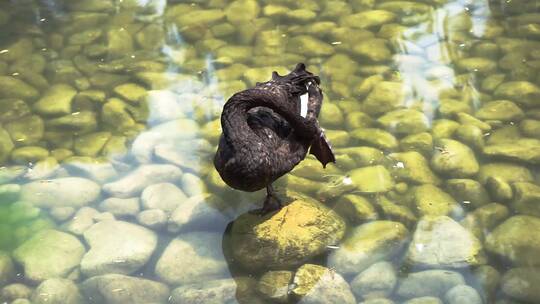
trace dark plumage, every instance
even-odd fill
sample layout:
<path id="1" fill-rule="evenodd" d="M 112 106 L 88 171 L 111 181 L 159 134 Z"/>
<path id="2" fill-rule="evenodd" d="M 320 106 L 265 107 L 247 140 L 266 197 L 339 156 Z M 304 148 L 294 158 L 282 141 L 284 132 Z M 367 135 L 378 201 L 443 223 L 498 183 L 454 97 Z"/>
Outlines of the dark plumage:
<path id="1" fill-rule="evenodd" d="M 270 81 L 258 84 L 253 88 L 236 93 L 224 105 L 221 120 L 223 133 L 214 160 L 214 165 L 224 181 L 233 188 L 245 191 L 256 191 L 266 187 L 267 195 L 262 211 L 263 213 L 280 208 L 281 204 L 275 196 L 271 185 L 274 181 L 294 168 L 306 155 L 309 148 L 311 153 L 315 155 L 324 166 L 329 162 L 335 162 L 335 158 L 322 130 L 319 126 L 317 119 L 321 108 L 323 96 L 319 86 L 320 78 L 305 70 L 305 65 L 300 63 L 290 74 L 281 76 L 274 72 Z M 308 92 L 307 115 L 301 117 L 301 107 L 300 96 Z"/>

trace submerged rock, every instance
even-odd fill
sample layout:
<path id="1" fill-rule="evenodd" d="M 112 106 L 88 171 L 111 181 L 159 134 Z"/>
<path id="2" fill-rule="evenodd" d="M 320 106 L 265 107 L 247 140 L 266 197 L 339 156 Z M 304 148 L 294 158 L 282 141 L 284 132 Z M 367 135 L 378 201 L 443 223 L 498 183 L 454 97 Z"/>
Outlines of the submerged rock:
<path id="1" fill-rule="evenodd" d="M 34 205 L 40 207 L 45 207 L 49 208 L 56 207 L 81 207 L 89 204 L 97 200 L 101 191 L 99 185 L 92 181 L 87 179 L 75 177 L 67 177 L 55 179 L 34 181 L 23 185 L 21 189 L 21 199 Z"/>
<path id="2" fill-rule="evenodd" d="M 506 183 L 523 182 L 532 182 L 534 179 L 529 169 L 523 166 L 511 163 L 498 162 L 496 163 L 489 163 L 482 166 L 481 167 L 478 175 L 478 179 L 482 184 L 486 184 L 490 178 L 492 178 Z"/>
<path id="3" fill-rule="evenodd" d="M 397 161 L 393 167 L 392 172 L 397 175 L 400 180 L 402 180 L 419 184 L 433 184 L 438 185 L 441 181 L 431 170 L 427 161 L 421 154 L 415 151 L 396 153 L 389 154 L 389 157 Z"/>
<path id="4" fill-rule="evenodd" d="M 0 286 L 3 286 L 11 282 L 15 276 L 15 266 L 9 254 L 5 253 L 7 252 L 0 251 Z"/>
<path id="5" fill-rule="evenodd" d="M 167 228 L 169 232 L 177 233 L 181 231 L 198 230 L 205 230 L 220 231 L 224 229 L 230 220 L 229 216 L 223 211 L 225 204 L 220 198 L 211 194 L 205 193 L 203 194 L 193 196 L 183 202 L 172 212 L 168 218 Z"/>
<path id="6" fill-rule="evenodd" d="M 512 81 L 503 83 L 497 87 L 494 93 L 495 97 L 512 100 L 520 104 L 531 107 L 540 105 L 540 88 L 534 84 L 526 81 Z"/>
<path id="7" fill-rule="evenodd" d="M 85 249 L 81 242 L 73 235 L 55 230 L 46 230 L 36 234 L 20 246 L 14 251 L 13 256 L 16 262 L 23 266 L 25 278 L 34 282 L 39 282 L 51 278 L 66 277 L 78 267 L 85 252 Z"/>
<path id="8" fill-rule="evenodd" d="M 280 303 L 286 303 L 288 302 L 290 283 L 291 285 L 294 273 L 290 271 L 269 271 L 262 275 L 258 282 L 257 287 L 257 291 L 263 295 L 266 299 Z"/>
<path id="9" fill-rule="evenodd" d="M 232 248 L 235 259 L 242 265 L 250 269 L 264 268 L 269 269 L 286 269 L 300 264 L 305 261 L 326 251 L 328 245 L 335 245 L 343 236 L 345 232 L 345 223 L 334 211 L 315 201 L 305 198 L 299 198 L 284 207 L 276 213 L 269 214 L 263 217 L 251 214 L 244 214 L 234 221 L 232 229 Z"/>
<path id="10" fill-rule="evenodd" d="M 223 255 L 222 242 L 222 233 L 206 232 L 190 232 L 181 234 L 171 241 L 157 261 L 155 268 L 155 273 L 159 279 L 169 284 L 177 285 L 181 285 L 206 281 L 225 277 L 228 273 L 228 267 Z"/>
<path id="11" fill-rule="evenodd" d="M 418 223 L 407 253 L 407 260 L 410 265 L 431 268 L 463 268 L 471 266 L 475 266 L 486 263 L 486 258 L 482 250 L 482 245 L 478 239 L 470 232 L 464 228 L 458 223 L 446 216 L 424 216 Z"/>
<path id="12" fill-rule="evenodd" d="M 512 204 L 513 209 L 521 214 L 530 215 L 540 217 L 540 186 L 532 183 L 525 183 L 519 182 L 513 184 L 514 191 L 515 195 Z"/>
<path id="13" fill-rule="evenodd" d="M 362 271 L 374 263 L 379 261 L 388 259 L 396 255 L 402 248 L 408 240 L 409 232 L 405 226 L 399 222 L 387 221 L 373 221 L 354 228 L 343 241 L 338 249 L 331 253 L 328 259 L 328 265 L 335 267 L 336 271 L 344 275 L 353 275 Z"/>
<path id="14" fill-rule="evenodd" d="M 478 293 L 475 289 L 469 286 L 465 285 L 457 285 L 449 290 L 444 297 L 445 303 L 450 304 L 482 304 L 484 303 L 482 299 Z"/>
<path id="15" fill-rule="evenodd" d="M 58 84 L 50 87 L 43 95 L 33 106 L 33 108 L 37 113 L 45 115 L 64 115 L 72 113 L 72 103 L 73 97 L 78 93 L 75 89 L 68 85 L 64 84 Z"/>
<path id="16" fill-rule="evenodd" d="M 397 281 L 396 273 L 392 264 L 387 262 L 379 262 L 374 264 L 356 276 L 351 282 L 351 287 L 355 295 L 359 298 L 368 299 L 386 297 L 391 295 L 396 285 Z"/>
<path id="17" fill-rule="evenodd" d="M 444 270 L 427 270 L 425 271 L 411 273 L 400 281 L 399 285 L 396 291 L 397 295 L 404 298 L 410 298 L 430 296 L 433 297 L 441 297 L 454 286 L 461 285 L 465 283 L 463 276 L 457 272 Z"/>
<path id="18" fill-rule="evenodd" d="M 348 173 L 352 182 L 356 187 L 359 192 L 366 193 L 375 193 L 386 192 L 390 190 L 394 187 L 394 181 L 388 170 L 384 167 L 380 165 L 375 166 L 365 167 L 353 170 Z"/>
<path id="19" fill-rule="evenodd" d="M 141 195 L 141 202 L 144 209 L 160 209 L 168 213 L 172 212 L 180 205 L 184 203 L 187 198 L 185 194 L 178 187 L 173 184 L 169 183 L 158 183 L 149 186 L 144 189 Z"/>
<path id="20" fill-rule="evenodd" d="M 237 285 L 234 279 L 222 279 L 220 280 L 214 280 L 183 285 L 173 290 L 171 294 L 170 303 L 175 304 L 197 304 L 201 303 L 210 304 L 232 303 L 236 302 L 236 295 Z"/>
<path id="21" fill-rule="evenodd" d="M 510 101 L 506 100 L 499 100 L 495 101 L 492 101 L 485 104 L 475 113 L 476 117 L 483 120 L 498 120 L 506 122 L 511 121 L 517 121 L 521 120 L 524 116 L 523 111 L 514 103 Z"/>
<path id="22" fill-rule="evenodd" d="M 31 86 L 19 79 L 14 77 L 6 76 L 0 76 L 0 87 L 4 88 L 0 93 L 0 97 L 9 98 L 19 98 L 25 100 L 31 100 L 37 98 L 39 93 L 35 88 Z"/>
<path id="23" fill-rule="evenodd" d="M 442 174 L 447 174 L 453 177 L 467 177 L 476 174 L 479 170 L 479 166 L 474 153 L 469 147 L 457 141 L 449 139 L 441 139 L 435 144 L 436 150 L 431 160 L 431 164 L 434 170 Z"/>
<path id="24" fill-rule="evenodd" d="M 91 248 L 84 256 L 81 262 L 81 271 L 87 276 L 92 276 L 110 273 L 130 274 L 136 271 L 146 264 L 155 249 L 157 245 L 157 235 L 153 232 L 143 227 L 131 223 L 120 221 L 109 220 L 98 222 L 84 232 L 84 238 Z"/>
<path id="25" fill-rule="evenodd" d="M 76 284 L 72 281 L 67 279 L 51 278 L 41 283 L 33 293 L 31 299 L 33 304 L 83 304 L 85 302 Z"/>
<path id="26" fill-rule="evenodd" d="M 540 268 L 528 267 L 521 268 L 515 268 L 511 269 L 505 273 L 501 280 L 501 288 L 504 294 L 516 299 L 532 303 L 536 302 L 540 297 L 540 291 L 538 287 L 540 283 Z"/>
<path id="27" fill-rule="evenodd" d="M 418 186 L 413 189 L 414 200 L 417 210 L 420 215 L 448 215 L 455 211 L 459 206 L 456 202 L 453 197 L 439 188 L 433 185 L 429 184 L 423 184 L 425 185 Z"/>
<path id="28" fill-rule="evenodd" d="M 109 274 L 92 277 L 82 283 L 81 288 L 85 296 L 93 299 L 96 303 L 119 304 L 129 303 L 136 304 L 161 303 L 166 303 L 169 296 L 169 288 L 164 284 L 146 279 L 133 277 L 117 274 Z"/>
<path id="29" fill-rule="evenodd" d="M 329 303 L 342 304 L 352 304 L 356 303 L 355 299 L 348 284 L 341 275 L 328 268 L 322 266 L 311 264 L 305 264 L 297 270 L 293 280 L 293 287 L 291 290 L 291 295 L 300 301 L 297 303 L 308 304 L 324 304 Z"/>
<path id="30" fill-rule="evenodd" d="M 528 139 L 522 138 L 524 139 L 517 139 L 514 141 L 506 143 L 502 143 L 493 145 L 489 145 L 484 148 L 483 153 L 488 156 L 500 157 L 506 159 L 520 161 L 531 164 L 540 164 L 540 140 L 527 138 Z"/>

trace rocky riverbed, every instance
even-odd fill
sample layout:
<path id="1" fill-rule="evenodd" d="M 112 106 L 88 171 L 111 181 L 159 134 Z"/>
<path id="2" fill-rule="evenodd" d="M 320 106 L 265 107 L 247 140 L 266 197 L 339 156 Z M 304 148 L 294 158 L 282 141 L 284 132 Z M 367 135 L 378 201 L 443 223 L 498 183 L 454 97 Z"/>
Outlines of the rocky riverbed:
<path id="1" fill-rule="evenodd" d="M 13 304 L 230 303 L 447 303 L 539 303 L 540 297 L 540 216 L 540 13 L 537 1 L 467 1 L 433 0 L 412 1 L 224 0 L 194 1 L 135 0 L 29 1 L 0 3 L 0 254 L 0 301 Z M 283 73 L 299 62 L 306 62 L 309 70 L 321 76 L 325 99 L 320 120 L 336 153 L 337 163 L 324 169 L 311 155 L 275 185 L 287 206 L 263 217 L 247 213 L 263 200 L 264 193 L 246 194 L 228 189 L 212 166 L 212 159 L 219 136 L 221 106 L 232 93 L 269 79 L 273 70 Z"/>

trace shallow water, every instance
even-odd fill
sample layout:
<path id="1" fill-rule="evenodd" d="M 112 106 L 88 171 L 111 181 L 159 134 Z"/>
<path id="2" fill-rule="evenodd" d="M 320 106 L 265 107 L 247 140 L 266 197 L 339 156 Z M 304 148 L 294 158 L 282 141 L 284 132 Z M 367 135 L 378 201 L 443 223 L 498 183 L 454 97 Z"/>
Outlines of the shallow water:
<path id="1" fill-rule="evenodd" d="M 219 0 L 197 1 L 134 0 L 38 1 L 25 0 L 0 3 L 0 266 L 0 301 L 13 303 L 83 303 L 540 303 L 540 212 L 540 188 L 537 169 L 540 162 L 540 1 L 455 1 L 437 0 L 411 1 L 289 1 Z M 225 101 L 234 93 L 269 79 L 272 71 L 284 74 L 300 62 L 305 62 L 308 70 L 320 76 L 325 99 L 319 120 L 333 146 L 338 161 L 325 169 L 311 156 L 273 185 L 288 206 L 277 213 L 258 218 L 247 212 L 261 206 L 265 192 L 248 193 L 232 190 L 223 183 L 211 163 L 220 132 L 219 114 Z"/>

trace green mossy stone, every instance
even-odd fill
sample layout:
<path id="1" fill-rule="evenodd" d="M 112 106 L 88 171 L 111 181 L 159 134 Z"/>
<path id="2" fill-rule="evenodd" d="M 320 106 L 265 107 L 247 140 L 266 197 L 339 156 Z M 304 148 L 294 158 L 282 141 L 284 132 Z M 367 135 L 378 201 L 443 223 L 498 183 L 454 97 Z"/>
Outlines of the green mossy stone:
<path id="1" fill-rule="evenodd" d="M 130 77 L 127 75 L 116 74 L 103 72 L 99 72 L 92 74 L 89 78 L 90 84 L 96 88 L 94 89 L 109 89 L 121 84 L 127 82 Z M 162 76 L 165 77 L 167 76 Z"/>
<path id="2" fill-rule="evenodd" d="M 288 72 L 287 68 L 283 67 L 264 67 L 262 68 L 249 68 L 245 70 L 243 76 L 248 86 L 251 87 L 255 86 L 257 82 L 264 82 L 269 80 L 273 71 L 277 71 L 280 75 L 287 74 Z"/>
<path id="3" fill-rule="evenodd" d="M 417 212 L 420 216 L 431 215 L 448 215 L 452 213 L 458 206 L 456 202 L 453 197 L 439 188 L 433 185 L 429 184 L 418 186 L 413 189 L 414 200 L 416 207 Z"/>
<path id="4" fill-rule="evenodd" d="M 380 150 L 375 148 L 362 146 L 360 147 L 352 147 L 335 149 L 335 153 L 339 155 L 340 154 L 346 155 L 353 159 L 358 167 L 370 166 L 371 165 L 382 164 L 385 158 L 384 153 Z"/>
<path id="5" fill-rule="evenodd" d="M 373 205 L 365 198 L 361 196 L 353 194 L 348 194 L 342 196 L 337 200 L 333 209 L 345 219 L 349 222 L 355 224 L 360 224 L 367 221 L 374 220 L 379 218 L 378 214 Z"/>
<path id="6" fill-rule="evenodd" d="M 101 37 L 103 33 L 102 29 L 96 28 L 92 29 L 90 29 L 80 32 L 74 34 L 70 36 L 68 40 L 68 44 L 73 45 L 85 45 L 90 44 L 97 40 Z"/>
<path id="7" fill-rule="evenodd" d="M 76 131 L 81 133 L 85 133 L 93 131 L 97 128 L 96 116 L 95 113 L 88 111 L 82 111 L 70 114 L 57 118 L 46 121 L 46 126 L 54 129 L 61 130 L 69 130 Z"/>
<path id="8" fill-rule="evenodd" d="M 513 142 L 518 139 L 522 137 L 521 133 L 518 126 L 514 125 L 508 125 L 499 128 L 492 131 L 487 138 L 486 143 L 488 145 L 494 145 L 504 143 Z"/>
<path id="9" fill-rule="evenodd" d="M 13 203 L 14 202 L 18 200 L 20 193 L 20 189 L 21 189 L 20 185 L 16 184 L 2 184 L 4 185 L 0 185 L 0 205 Z"/>
<path id="10" fill-rule="evenodd" d="M 484 132 L 488 132 L 492 129 L 490 125 L 476 118 L 471 115 L 464 113 L 458 113 L 457 115 L 458 121 L 462 124 L 467 124 L 474 125 L 481 129 Z"/>
<path id="11" fill-rule="evenodd" d="M 324 102 L 321 108 L 321 112 L 319 117 L 319 121 L 322 126 L 326 128 L 330 128 L 333 127 L 338 128 L 342 126 L 344 118 L 341 110 L 336 104 L 328 102 Z"/>
<path id="12" fill-rule="evenodd" d="M 477 208 L 490 202 L 490 198 L 488 193 L 482 184 L 477 181 L 470 179 L 450 179 L 446 181 L 446 188 L 449 193 L 459 202 L 461 202 L 464 206 L 472 209 Z"/>
<path id="13" fill-rule="evenodd" d="M 33 54 L 31 56 L 19 59 L 10 66 L 10 72 L 14 73 L 18 73 L 26 75 L 32 75 L 41 74 L 45 68 L 47 63 L 45 57 L 40 54 Z"/>
<path id="14" fill-rule="evenodd" d="M 239 62 L 246 63 L 252 58 L 253 54 L 253 48 L 249 46 L 235 45 L 225 45 L 218 49 L 216 53 L 217 60 L 224 62 L 232 62 L 230 63 Z"/>
<path id="15" fill-rule="evenodd" d="M 523 162 L 530 164 L 540 164 L 540 140 L 535 139 L 521 138 L 523 139 L 518 139 L 513 142 L 503 143 L 492 145 L 486 146 L 483 150 L 484 155 L 493 157 L 497 157 L 512 160 Z"/>
<path id="16" fill-rule="evenodd" d="M 374 121 L 370 116 L 362 112 L 358 111 L 354 111 L 347 114 L 345 120 L 345 125 L 348 130 L 352 130 L 362 128 L 366 128 L 372 126 Z"/>
<path id="17" fill-rule="evenodd" d="M 135 38 L 138 46 L 143 49 L 148 50 L 154 50 L 158 49 L 162 47 L 165 40 L 165 31 L 162 25 L 154 24 L 149 24 L 140 31 L 136 33 Z"/>
<path id="18" fill-rule="evenodd" d="M 420 133 L 425 131 L 429 129 L 428 123 L 428 119 L 422 112 L 414 110 L 408 109 L 402 109 L 389 112 L 377 119 L 377 122 L 390 132 L 400 134 L 411 134 Z"/>
<path id="19" fill-rule="evenodd" d="M 337 53 L 329 58 L 323 63 L 322 68 L 322 72 L 330 77 L 333 81 L 340 80 L 346 80 L 352 75 L 354 75 L 358 68 L 358 65 L 352 58 L 345 54 L 341 53 Z"/>
<path id="20" fill-rule="evenodd" d="M 301 54 L 307 56 L 311 56 L 315 57 L 320 56 L 325 56 L 332 55 L 335 51 L 334 47 L 328 43 L 308 35 L 301 35 L 292 38 L 288 41 L 287 50 L 293 53 Z"/>
<path id="21" fill-rule="evenodd" d="M 465 113 L 472 113 L 472 110 L 470 105 L 466 102 L 458 100 L 452 99 L 444 99 L 440 101 L 440 105 L 438 110 L 442 117 L 447 118 L 451 118 L 458 113 L 462 112 Z"/>
<path id="22" fill-rule="evenodd" d="M 435 144 L 435 150 L 431 160 L 431 164 L 434 170 L 442 174 L 448 175 L 452 177 L 466 177 L 474 175 L 479 172 L 479 165 L 474 153 L 469 147 L 457 141 L 449 139 L 440 139 Z"/>
<path id="23" fill-rule="evenodd" d="M 400 146 L 403 151 L 416 151 L 423 154 L 425 156 L 430 155 L 433 151 L 433 139 L 431 134 L 426 132 L 415 134 L 404 137 L 400 142 Z"/>
<path id="24" fill-rule="evenodd" d="M 0 97 L 7 98 L 14 98 L 26 100 L 32 100 L 38 97 L 39 93 L 35 88 L 29 85 L 23 81 L 17 78 L 9 76 L 0 76 L 0 86 L 2 89 L 0 92 Z"/>
<path id="25" fill-rule="evenodd" d="M 0 127 L 0 166 L 4 164 L 4 163 L 8 158 L 14 148 L 15 147 L 9 134 L 6 130 Z"/>
<path id="26" fill-rule="evenodd" d="M 15 143 L 23 145 L 28 145 L 37 143 L 43 138 L 44 130 L 44 125 L 43 121 L 39 116 L 35 115 L 31 115 L 19 119 L 9 123 L 5 125 L 5 128 L 8 132 Z"/>
<path id="27" fill-rule="evenodd" d="M 348 27 L 364 29 L 382 25 L 388 23 L 392 22 L 397 16 L 393 13 L 383 10 L 370 10 L 363 12 L 346 16 L 340 19 L 340 24 L 345 27 Z"/>
<path id="28" fill-rule="evenodd" d="M 263 31 L 258 34 L 255 41 L 254 53 L 257 54 L 269 55 L 274 56 L 285 53 L 286 42 L 285 33 L 280 30 L 271 30 L 267 31 Z"/>
<path id="29" fill-rule="evenodd" d="M 493 71 L 497 68 L 497 62 L 487 58 L 481 57 L 471 57 L 459 59 L 456 63 L 457 67 L 462 71 L 467 72 L 476 72 L 481 74 L 485 74 L 489 73 Z"/>
<path id="30" fill-rule="evenodd" d="M 409 207 L 402 205 L 397 204 L 390 200 L 384 196 L 379 196 L 375 202 L 377 206 L 382 212 L 384 219 L 388 219 L 394 221 L 400 222 L 407 227 L 413 227 L 416 222 L 417 222 L 417 218 L 413 211 Z"/>
<path id="31" fill-rule="evenodd" d="M 464 227 L 476 235 L 479 239 L 484 239 L 487 234 L 494 228 L 503 221 L 510 215 L 509 209 L 504 205 L 496 203 L 490 203 L 476 209 L 468 214 L 461 222 Z"/>
<path id="32" fill-rule="evenodd" d="M 23 166 L 16 166 L 12 165 L 10 166 L 0 166 L 0 184 L 4 184 L 9 183 L 15 180 L 25 174 L 27 170 L 27 167 Z"/>
<path id="33" fill-rule="evenodd" d="M 117 131 L 121 132 L 126 131 L 133 128 L 136 123 L 134 119 L 130 113 L 128 109 L 128 105 L 120 99 L 116 98 L 112 98 L 102 107 L 101 119 L 104 124 L 112 131 Z"/>
<path id="34" fill-rule="evenodd" d="M 274 301 L 277 303 L 287 303 L 289 295 L 289 286 L 292 281 L 294 272 L 288 271 L 268 271 L 261 276 L 258 282 L 257 287 L 257 291 L 269 300 Z"/>
<path id="35" fill-rule="evenodd" d="M 8 46 L 3 48 L 5 51 L 0 54 L 0 59 L 1 59 L 7 62 L 12 62 L 17 60 L 23 58 L 29 57 L 33 52 L 34 47 L 31 39 L 27 38 L 21 38 L 16 41 Z"/>
<path id="36" fill-rule="evenodd" d="M 503 99 L 508 99 L 513 101 L 519 104 L 530 107 L 537 106 L 540 104 L 540 88 L 536 85 L 532 83 L 525 81 L 513 81 L 509 82 L 505 82 L 498 86 L 494 93 L 495 97 Z"/>
<path id="37" fill-rule="evenodd" d="M 113 158 L 122 156 L 126 154 L 128 149 L 127 148 L 127 138 L 124 136 L 115 136 L 113 135 L 104 146 L 102 150 L 102 155 Z"/>
<path id="38" fill-rule="evenodd" d="M 367 97 L 364 102 L 364 107 L 367 114 L 381 114 L 395 109 L 403 105 L 410 94 L 410 90 L 402 83 L 398 82 L 381 81 L 373 85 L 373 88 Z"/>
<path id="39" fill-rule="evenodd" d="M 501 279 L 500 286 L 503 293 L 511 298 L 517 300 L 508 301 L 505 303 L 534 303 L 540 296 L 540 292 L 537 287 L 540 282 L 539 267 L 531 267 L 527 265 L 527 267 L 512 268 L 505 273 Z"/>
<path id="40" fill-rule="evenodd" d="M 500 84 L 504 82 L 506 75 L 504 74 L 492 74 L 483 79 L 481 83 L 481 89 L 487 92 L 493 92 Z"/>
<path id="41" fill-rule="evenodd" d="M 474 125 L 464 124 L 459 127 L 455 132 L 455 138 L 460 141 L 479 151 L 481 151 L 485 144 L 484 138 L 484 134 L 481 129 Z"/>
<path id="42" fill-rule="evenodd" d="M 482 184 L 486 184 L 487 180 L 490 178 L 495 178 L 499 179 L 504 182 L 510 184 L 516 182 L 530 182 L 535 181 L 531 172 L 527 167 L 512 163 L 495 162 L 482 165 L 480 169 L 479 173 L 477 177 Z"/>
<path id="43" fill-rule="evenodd" d="M 23 100 L 10 98 L 0 99 L 0 109 L 2 109 L 0 116 L 0 123 L 6 123 L 18 119 L 30 114 L 30 109 L 26 103 Z"/>
<path id="44" fill-rule="evenodd" d="M 437 185 L 441 183 L 441 181 L 430 169 L 428 161 L 419 153 L 415 151 L 388 154 L 388 156 L 396 161 L 393 167 L 392 173 L 400 180 L 411 182 L 417 184 L 433 184 Z"/>
<path id="45" fill-rule="evenodd" d="M 498 100 L 484 104 L 475 114 L 476 117 L 482 120 L 498 120 L 506 122 L 513 121 L 519 121 L 525 116 L 523 111 L 514 103 L 510 101 L 506 100 Z"/>
<path id="46" fill-rule="evenodd" d="M 211 31 L 214 37 L 220 38 L 229 36 L 235 33 L 236 29 L 232 24 L 228 23 L 222 23 L 212 26 Z"/>
<path id="47" fill-rule="evenodd" d="M 284 17 L 286 14 L 290 9 L 286 6 L 279 5 L 273 4 L 267 4 L 263 9 L 263 15 L 269 17 Z"/>
<path id="48" fill-rule="evenodd" d="M 317 182 L 311 179 L 306 178 L 297 176 L 290 174 L 292 175 L 286 175 L 284 179 L 282 179 L 286 186 L 296 190 L 303 193 L 307 193 L 314 194 L 318 192 L 321 188 L 320 182 Z M 221 181 L 219 184 L 222 185 Z"/>
<path id="49" fill-rule="evenodd" d="M 354 92 L 359 97 L 363 97 L 369 94 L 372 90 L 378 83 L 383 82 L 384 78 L 380 75 L 371 75 L 373 76 L 369 76 L 364 79 L 355 87 Z"/>
<path id="50" fill-rule="evenodd" d="M 302 23 L 307 23 L 316 19 L 317 15 L 317 13 L 311 10 L 305 9 L 297 9 L 293 10 L 289 10 L 285 15 L 287 18 L 295 22 Z"/>
<path id="51" fill-rule="evenodd" d="M 519 128 L 522 133 L 527 136 L 535 138 L 540 139 L 540 120 L 525 119 L 519 124 Z"/>
<path id="52" fill-rule="evenodd" d="M 377 4 L 377 8 L 389 11 L 397 14 L 402 16 L 417 15 L 429 13 L 431 9 L 430 5 L 426 4 L 409 1 L 390 1 L 388 2 L 384 2 L 378 5 Z"/>
<path id="53" fill-rule="evenodd" d="M 242 25 L 251 20 L 256 19 L 259 14 L 261 10 L 259 5 L 257 1 L 253 0 L 237 0 L 230 3 L 225 9 L 225 13 L 227 20 L 233 24 L 238 26 Z"/>
<path id="54" fill-rule="evenodd" d="M 324 132 L 329 142 L 331 143 L 332 147 L 345 147 L 349 146 L 350 140 L 350 136 L 348 132 L 343 130 L 325 130 Z"/>
<path id="55" fill-rule="evenodd" d="M 63 148 L 59 148 L 51 151 L 51 156 L 55 158 L 58 161 L 56 162 L 61 162 L 66 159 L 74 155 L 73 151 Z"/>
<path id="56" fill-rule="evenodd" d="M 357 129 L 351 132 L 351 136 L 356 139 L 368 145 L 385 150 L 395 150 L 398 146 L 398 142 L 396 138 L 390 133 L 380 129 L 372 128 L 360 128 L 362 129 Z"/>
<path id="57" fill-rule="evenodd" d="M 98 155 L 101 151 L 106 143 L 107 143 L 111 136 L 111 132 L 97 132 L 88 134 L 75 138 L 74 145 L 74 150 L 77 155 L 84 156 L 89 156 L 94 157 Z"/>
<path id="58" fill-rule="evenodd" d="M 384 62 L 390 60 L 392 57 L 392 53 L 388 47 L 386 39 L 380 39 L 376 38 L 374 39 L 369 39 L 356 44 L 355 45 L 352 50 L 354 54 L 358 55 L 361 59 L 366 59 L 372 62 Z"/>
<path id="59" fill-rule="evenodd" d="M 146 89 L 136 84 L 132 83 L 127 83 L 115 87 L 113 90 L 117 95 L 124 99 L 133 103 L 137 103 L 143 99 L 147 96 L 147 92 Z"/>
<path id="60" fill-rule="evenodd" d="M 26 146 L 28 147 L 23 147 L 13 150 L 11 154 L 11 158 L 15 163 L 24 165 L 30 163 L 35 163 L 48 157 L 49 155 L 49 151 L 41 147 L 35 146 Z"/>
<path id="61" fill-rule="evenodd" d="M 513 197 L 513 190 L 510 184 L 505 181 L 499 177 L 489 177 L 486 182 L 486 186 L 492 198 L 497 201 L 504 202 L 511 200 Z"/>
<path id="62" fill-rule="evenodd" d="M 75 89 L 68 85 L 64 84 L 58 84 L 50 87 L 37 102 L 33 105 L 33 109 L 38 113 L 44 115 L 64 115 L 68 114 L 72 112 L 72 103 L 74 96 L 78 93 Z"/>
<path id="63" fill-rule="evenodd" d="M 377 193 L 386 192 L 390 190 L 394 187 L 394 181 L 388 170 L 384 167 L 380 165 L 365 167 L 352 170 L 353 171 L 348 172 L 353 184 L 356 185 L 357 190 L 362 193 Z"/>
<path id="64" fill-rule="evenodd" d="M 112 29 L 107 32 L 107 50 L 109 58 L 121 58 L 126 56 L 133 51 L 133 39 L 130 33 L 126 29 L 122 28 Z"/>
<path id="65" fill-rule="evenodd" d="M 512 208 L 517 212 L 521 214 L 529 215 L 533 216 L 540 217 L 540 204 L 537 203 L 540 202 L 540 188 L 538 185 L 531 183 L 517 182 L 512 185 L 514 190 L 514 198 L 512 202 Z"/>

